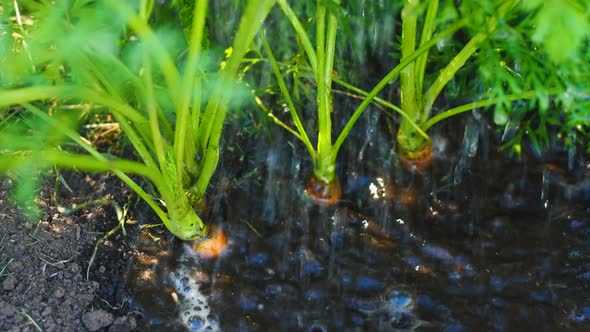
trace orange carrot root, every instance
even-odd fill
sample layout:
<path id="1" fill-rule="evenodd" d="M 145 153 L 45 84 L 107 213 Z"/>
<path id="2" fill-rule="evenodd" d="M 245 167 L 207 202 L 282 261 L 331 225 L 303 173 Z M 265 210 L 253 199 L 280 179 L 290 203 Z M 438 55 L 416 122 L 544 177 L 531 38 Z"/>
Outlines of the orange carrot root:
<path id="1" fill-rule="evenodd" d="M 432 164 L 433 158 L 432 144 L 428 143 L 423 149 L 416 151 L 407 151 L 401 148 L 397 150 L 399 150 L 400 161 L 402 166 L 407 170 L 420 172 L 424 170 Z"/>
<path id="2" fill-rule="evenodd" d="M 333 205 L 340 201 L 342 195 L 342 191 L 340 183 L 337 177 L 329 183 L 326 183 L 320 180 L 313 174 L 309 179 L 306 184 L 306 192 L 310 198 L 312 198 L 317 204 L 324 205 L 328 206 Z"/>
<path id="3" fill-rule="evenodd" d="M 205 259 L 210 259 L 215 258 L 219 256 L 224 253 L 227 248 L 227 237 L 225 233 L 220 228 L 216 227 L 212 227 L 209 237 L 201 240 L 194 245 L 194 248 L 198 256 Z"/>

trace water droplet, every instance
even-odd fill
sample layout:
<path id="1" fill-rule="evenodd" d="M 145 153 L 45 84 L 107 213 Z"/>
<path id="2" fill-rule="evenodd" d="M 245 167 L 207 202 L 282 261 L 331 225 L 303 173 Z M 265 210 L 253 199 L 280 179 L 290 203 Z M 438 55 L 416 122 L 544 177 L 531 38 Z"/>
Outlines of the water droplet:
<path id="1" fill-rule="evenodd" d="M 419 294 L 416 299 L 416 303 L 420 306 L 426 308 L 431 308 L 435 306 L 436 304 L 436 302 L 429 296 L 425 294 Z"/>
<path id="2" fill-rule="evenodd" d="M 446 327 L 444 331 L 447 332 L 463 332 L 467 330 L 465 328 L 462 324 L 458 323 L 451 323 Z"/>
<path id="3" fill-rule="evenodd" d="M 586 221 L 584 221 L 573 219 L 570 224 L 570 228 L 573 230 L 580 228 L 586 225 Z"/>
<path id="4" fill-rule="evenodd" d="M 210 314 L 207 316 L 207 320 L 209 324 L 213 325 L 217 325 L 217 323 L 218 321 L 216 316 L 212 314 Z"/>
<path id="5" fill-rule="evenodd" d="M 268 265 L 269 255 L 266 253 L 254 253 L 250 255 L 249 255 L 247 259 L 248 263 L 253 266 L 262 267 L 266 266 Z"/>
<path id="6" fill-rule="evenodd" d="M 180 282 L 182 283 L 180 284 L 184 287 L 187 287 L 189 283 L 189 278 L 187 277 L 183 277 Z"/>
<path id="7" fill-rule="evenodd" d="M 193 331 L 197 331 L 201 330 L 205 326 L 205 322 L 204 321 L 201 317 L 195 316 L 191 316 L 188 320 L 188 326 L 189 330 Z"/>
<path id="8" fill-rule="evenodd" d="M 326 332 L 328 331 L 327 327 L 323 324 L 319 323 L 313 323 L 309 328 L 308 332 Z"/>
<path id="9" fill-rule="evenodd" d="M 355 285 L 357 289 L 357 290 L 362 291 L 369 291 L 367 292 L 376 291 L 382 289 L 384 286 L 382 282 L 373 278 L 365 276 L 359 276 L 355 281 Z"/>
<path id="10" fill-rule="evenodd" d="M 390 323 L 391 328 L 396 329 L 410 329 L 415 326 L 416 321 L 413 315 L 406 312 L 396 312 L 391 318 L 389 323 Z"/>
<path id="11" fill-rule="evenodd" d="M 451 253 L 446 249 L 438 246 L 427 244 L 421 247 L 422 251 L 425 255 L 438 259 L 449 262 L 453 260 L 453 257 Z"/>
<path id="12" fill-rule="evenodd" d="M 387 304 L 390 311 L 403 310 L 407 310 L 412 308 L 414 304 L 414 301 L 411 294 L 404 290 L 394 290 L 389 294 L 389 298 Z"/>

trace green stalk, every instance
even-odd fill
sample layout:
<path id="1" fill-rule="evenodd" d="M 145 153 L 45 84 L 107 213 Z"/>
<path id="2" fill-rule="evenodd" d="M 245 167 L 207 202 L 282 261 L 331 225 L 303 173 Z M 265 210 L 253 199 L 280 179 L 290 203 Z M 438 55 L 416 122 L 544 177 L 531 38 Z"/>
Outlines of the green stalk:
<path id="1" fill-rule="evenodd" d="M 418 103 L 417 90 L 420 80 L 417 75 L 416 70 L 416 65 L 413 61 L 400 72 L 401 96 L 401 104 L 402 108 L 414 122 L 420 122 L 421 108 Z M 419 0 L 406 0 L 402 12 L 402 29 L 401 50 L 402 60 L 408 57 L 415 49 L 417 30 L 417 20 L 419 12 L 418 8 L 419 4 Z M 415 131 L 413 127 L 410 123 L 402 119 L 398 133 L 398 141 L 401 141 L 402 146 L 406 147 L 412 144 L 420 146 L 424 145 L 428 141 L 421 136 L 415 135 Z M 411 145 L 411 151 L 415 149 L 415 145 Z"/>
<path id="2" fill-rule="evenodd" d="M 143 115 L 128 104 L 123 102 L 104 93 L 102 93 L 86 88 L 73 88 L 71 95 L 65 95 L 62 97 L 78 98 L 90 101 L 104 106 L 110 109 L 114 112 L 118 112 L 124 115 L 128 120 L 138 124 L 147 123 L 149 120 Z M 35 100 L 40 100 L 40 98 L 36 98 Z M 33 99 L 29 99 L 30 102 Z"/>
<path id="3" fill-rule="evenodd" d="M 118 112 L 111 108 L 114 117 L 117 121 L 134 147 L 136 151 L 142 159 L 145 164 L 149 167 L 155 167 L 155 163 L 149 150 L 144 143 L 137 131 L 133 126 L 131 122 L 125 117 L 125 114 Z"/>
<path id="4" fill-rule="evenodd" d="M 156 187 L 162 199 L 167 205 L 167 211 L 168 217 L 160 215 L 165 226 L 176 236 L 184 240 L 189 240 L 203 235 L 204 225 L 192 208 L 182 190 L 178 191 L 171 188 L 169 180 L 166 176 L 162 177 L 159 172 L 143 164 L 127 160 L 111 160 L 98 158 L 94 156 L 84 155 L 52 150 L 45 150 L 35 155 L 35 162 L 38 167 L 56 166 L 62 168 L 66 168 L 92 172 L 104 172 L 108 171 L 135 174 L 149 179 Z M 0 170 L 14 169 L 25 162 L 22 158 L 9 156 L 0 158 Z M 138 185 L 131 188 L 138 189 Z"/>
<path id="5" fill-rule="evenodd" d="M 331 90 L 332 79 L 333 63 L 335 52 L 335 46 L 337 23 L 336 16 L 327 11 L 320 0 L 317 5 L 317 31 L 316 52 L 318 59 L 318 68 L 316 76 L 318 91 L 318 132 L 317 159 L 314 168 L 314 173 L 317 178 L 326 183 L 332 182 L 335 176 L 335 155 L 333 152 L 331 133 L 332 88 Z M 328 25 L 326 28 L 326 13 L 328 16 Z"/>
<path id="6" fill-rule="evenodd" d="M 286 129 L 291 132 L 304 143 L 315 165 L 316 157 L 316 153 L 310 140 L 300 119 L 289 91 L 281 74 L 279 66 L 274 56 L 264 33 L 262 33 L 263 46 L 273 70 L 282 94 L 285 98 L 292 118 L 298 132 L 291 131 L 293 130 L 284 124 L 282 126 Z M 273 116 L 273 120 L 277 122 L 277 118 Z M 281 125 L 282 121 L 278 124 Z M 272 116 L 272 113 L 268 114 Z"/>
<path id="7" fill-rule="evenodd" d="M 0 91 L 0 106 L 6 106 L 38 100 L 43 100 L 64 97 L 71 97 L 75 88 L 70 86 L 57 87 L 53 86 L 34 86 L 32 87 L 23 88 L 12 90 L 8 90 Z"/>
<path id="8" fill-rule="evenodd" d="M 234 79 L 241 63 L 250 45 L 276 0 L 250 0 L 243 15 L 237 32 L 234 38 L 233 45 L 233 51 L 215 87 L 210 100 L 207 105 L 200 125 L 198 137 L 200 152 L 202 152 L 203 160 L 199 169 L 200 173 L 196 183 L 190 190 L 199 198 L 203 195 L 217 166 L 219 158 L 219 143 L 221 136 L 221 131 L 227 110 L 228 104 L 226 91 L 228 87 L 229 82 Z"/>
<path id="9" fill-rule="evenodd" d="M 140 9 L 140 17 L 144 19 L 146 23 L 151 15 L 154 5 L 154 0 L 141 0 Z"/>
<path id="10" fill-rule="evenodd" d="M 306 53 L 312 69 L 314 76 L 317 72 L 317 57 L 313 45 L 310 40 L 306 32 L 294 11 L 292 9 L 287 2 L 287 0 L 277 0 L 277 2 L 291 23 L 299 38 Z"/>
<path id="11" fill-rule="evenodd" d="M 477 33 L 450 62 L 439 74 L 437 78 L 423 96 L 417 96 L 421 101 L 418 106 L 414 120 L 419 124 L 427 122 L 431 114 L 432 108 L 436 99 L 444 88 L 448 83 L 464 65 L 469 58 L 475 53 L 479 46 L 487 37 L 489 32 L 494 30 L 497 22 L 495 18 L 490 18 L 487 23 L 487 31 Z M 404 150 L 410 152 L 418 151 L 424 148 L 428 141 L 418 134 L 413 127 L 403 118 L 397 136 L 398 145 Z M 503 16 L 518 3 L 518 0 L 510 0 L 501 4 L 498 9 L 499 17 Z M 402 79 L 402 106 L 407 113 L 408 111 L 404 104 L 404 91 L 410 91 L 411 87 L 404 85 Z M 416 78 L 423 84 L 424 72 L 414 74 L 420 76 Z M 424 29 L 429 30 L 435 28 L 425 26 Z M 402 46 L 406 35 L 402 34 Z M 427 23 L 431 20 L 427 17 Z M 405 20 L 403 26 L 405 29 Z"/>
<path id="12" fill-rule="evenodd" d="M 430 116 L 431 110 L 435 100 L 446 85 L 454 76 L 459 69 L 463 67 L 465 63 L 478 48 L 480 43 L 487 39 L 488 33 L 492 32 L 495 29 L 497 22 L 495 18 L 490 18 L 487 24 L 487 33 L 481 32 L 477 33 L 440 73 L 436 80 L 425 94 L 423 99 L 424 101 L 423 112 L 421 121 L 423 122 L 427 121 Z M 505 15 L 519 3 L 519 0 L 509 0 L 502 3 L 498 9 L 498 16 L 502 17 Z"/>
<path id="13" fill-rule="evenodd" d="M 161 173 L 155 165 L 151 167 L 133 161 L 123 160 L 109 160 L 81 139 L 76 132 L 59 123 L 45 113 L 29 104 L 24 104 L 28 109 L 46 122 L 56 126 L 71 139 L 87 151 L 91 156 L 67 153 L 59 151 L 49 151 L 55 155 L 45 158 L 46 151 L 41 152 L 41 156 L 38 160 L 44 160 L 59 167 L 97 172 L 111 171 L 140 196 L 155 212 L 172 234 L 184 240 L 189 240 L 202 235 L 205 230 L 204 224 L 192 208 L 186 197 L 182 188 L 174 187 L 174 171 Z M 166 204 L 168 212 L 164 212 L 150 196 L 125 173 L 136 174 L 149 179 L 155 186 L 162 200 Z M 0 158 L 0 168 L 2 168 L 5 158 Z M 163 169 L 168 165 L 164 164 Z"/>
<path id="14" fill-rule="evenodd" d="M 452 116 L 459 114 L 479 108 L 488 107 L 504 101 L 513 101 L 531 99 L 535 97 L 539 93 L 533 90 L 520 93 L 507 95 L 500 97 L 496 97 L 478 101 L 462 105 L 448 110 L 440 113 L 434 116 L 421 126 L 423 130 L 426 131 L 431 127 L 441 121 Z M 551 90 L 548 94 L 554 94 L 559 93 L 559 90 Z"/>
<path id="15" fill-rule="evenodd" d="M 424 101 L 422 113 L 420 121 L 422 123 L 428 120 L 434 102 L 442 90 L 455 75 L 459 69 L 461 69 L 469 58 L 473 55 L 478 48 L 480 43 L 487 38 L 486 34 L 481 32 L 476 34 L 440 73 L 438 77 L 424 95 L 423 99 Z"/>
<path id="16" fill-rule="evenodd" d="M 362 113 L 382 89 L 395 80 L 403 68 L 414 61 L 420 54 L 422 54 L 433 46 L 442 39 L 446 38 L 462 27 L 468 22 L 464 19 L 461 19 L 438 34 L 428 42 L 409 55 L 404 59 L 395 67 L 379 82 L 375 86 L 357 108 L 339 135 L 334 145 L 334 153 L 337 153 L 343 142 L 358 119 Z"/>
<path id="17" fill-rule="evenodd" d="M 401 59 L 404 60 L 415 51 L 417 28 L 418 4 L 419 6 L 418 0 L 406 0 L 402 13 Z M 404 68 L 402 70 L 400 74 L 401 94 L 401 101 L 402 109 L 411 117 L 415 120 L 417 119 L 416 113 L 418 112 L 418 108 L 416 94 L 416 83 L 415 62 L 411 62 Z M 428 50 L 418 57 L 423 56 Z"/>
<path id="18" fill-rule="evenodd" d="M 401 108 L 389 102 L 378 97 L 374 97 L 373 100 L 378 103 L 382 105 L 391 109 L 399 114 L 411 124 L 417 132 L 421 135 L 426 139 L 430 138 L 422 129 L 419 125 L 410 118 L 408 114 L 404 112 Z M 337 78 L 333 78 L 334 82 L 354 92 L 367 97 L 369 93 L 359 88 L 345 82 Z"/>
<path id="19" fill-rule="evenodd" d="M 438 0 L 430 0 L 429 2 L 425 20 L 421 36 L 420 45 L 421 46 L 425 45 L 432 37 L 433 34 L 436 27 L 434 22 L 437 14 L 439 2 Z M 429 52 L 427 51 L 419 56 L 416 61 L 416 67 L 415 71 L 416 77 L 416 95 L 419 106 L 422 104 L 422 93 L 423 89 L 426 66 Z"/>
<path id="20" fill-rule="evenodd" d="M 210 141 L 216 141 L 215 137 L 221 133 L 213 129 L 216 127 L 221 127 L 217 124 L 224 121 L 228 102 L 226 100 L 228 97 L 226 92 L 228 85 L 235 77 L 242 61 L 255 35 L 274 4 L 275 0 L 250 0 L 241 21 L 237 32 L 234 38 L 232 47 L 233 51 L 214 88 L 211 99 L 207 105 L 201 124 L 202 129 L 199 132 L 199 141 L 204 151 Z"/>
<path id="21" fill-rule="evenodd" d="M 107 95 L 102 94 L 86 88 L 77 88 L 69 86 L 62 87 L 40 86 L 12 90 L 0 91 L 0 106 L 5 106 L 30 102 L 37 100 L 51 99 L 56 97 L 67 98 L 75 98 L 93 101 L 109 108 L 128 136 L 130 140 L 146 164 L 153 164 L 153 159 L 137 133 L 130 123 L 141 124 L 147 121 L 141 114 L 127 104 L 121 102 Z"/>
<path id="22" fill-rule="evenodd" d="M 176 118 L 176 128 L 174 142 L 174 148 L 176 159 L 176 163 L 178 178 L 178 186 L 183 187 L 182 178 L 185 168 L 185 159 L 189 160 L 188 163 L 192 165 L 195 151 L 196 142 L 192 133 L 193 125 L 188 119 L 194 120 L 196 116 L 191 116 L 191 112 L 199 114 L 199 108 L 190 110 L 189 106 L 193 95 L 196 80 L 201 80 L 197 76 L 196 70 L 201 50 L 202 41 L 204 33 L 207 9 L 207 0 L 198 0 L 195 5 L 193 11 L 193 19 L 189 44 L 188 60 L 182 81 L 179 98 L 180 100 Z M 187 136 L 191 138 L 187 145 Z M 188 167 L 189 171 L 192 166 Z M 192 106 L 196 106 L 194 102 Z"/>
<path id="23" fill-rule="evenodd" d="M 167 162 L 165 157 L 164 146 L 161 133 L 156 109 L 157 105 L 154 94 L 154 88 L 152 78 L 151 61 L 148 55 L 144 53 L 144 80 L 146 94 L 145 97 L 145 105 L 147 109 L 154 148 L 158 163 L 161 167 Z"/>
<path id="24" fill-rule="evenodd" d="M 115 170 L 119 170 L 123 172 L 139 175 L 147 178 L 156 184 L 158 184 L 162 181 L 158 174 L 154 174 L 153 170 L 145 165 L 134 161 L 117 159 L 112 160 L 108 159 L 97 159 L 96 157 L 87 155 L 54 150 L 45 150 L 36 154 L 35 165 L 39 167 L 56 166 L 63 168 L 75 169 L 84 171 L 99 172 L 105 172 Z M 17 167 L 28 161 L 19 156 L 3 156 L 0 159 L 0 170 L 6 171 Z"/>
<path id="25" fill-rule="evenodd" d="M 141 16 L 136 14 L 132 8 L 123 1 L 113 0 L 109 0 L 110 5 L 123 17 L 125 18 L 129 25 L 146 44 L 150 46 L 149 50 L 156 60 L 162 72 L 167 84 L 168 90 L 177 111 L 180 107 L 179 101 L 176 97 L 180 84 L 180 76 L 172 58 L 165 48 L 162 45 L 160 40 L 158 39 L 149 25 Z"/>

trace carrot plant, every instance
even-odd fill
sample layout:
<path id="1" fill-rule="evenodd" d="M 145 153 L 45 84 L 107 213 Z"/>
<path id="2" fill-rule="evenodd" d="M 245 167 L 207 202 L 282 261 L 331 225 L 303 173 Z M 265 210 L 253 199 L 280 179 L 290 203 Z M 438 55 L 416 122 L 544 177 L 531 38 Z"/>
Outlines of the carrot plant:
<path id="1" fill-rule="evenodd" d="M 386 86 L 396 80 L 404 68 L 409 65 L 438 42 L 450 35 L 464 25 L 464 20 L 446 27 L 437 37 L 433 38 L 404 58 L 369 92 L 363 92 L 366 96 L 352 114 L 339 134 L 333 140 L 331 115 L 333 107 L 332 100 L 332 82 L 336 81 L 352 88 L 354 87 L 342 81 L 333 78 L 333 71 L 336 49 L 336 38 L 338 27 L 338 19 L 339 1 L 333 1 L 328 5 L 323 1 L 317 1 L 315 21 L 316 25 L 315 48 L 297 13 L 296 13 L 286 0 L 278 0 L 277 2 L 292 25 L 302 46 L 317 86 L 317 142 L 315 146 L 302 122 L 284 78 L 279 63 L 276 59 L 267 41 L 263 40 L 264 48 L 291 116 L 295 125 L 295 130 L 271 113 L 268 114 L 280 125 L 305 144 L 313 162 L 313 175 L 307 185 L 306 192 L 319 203 L 326 204 L 333 204 L 340 198 L 341 192 L 340 185 L 336 173 L 336 163 L 337 153 L 356 122 L 367 107 Z M 387 105 L 393 108 L 412 124 L 416 130 L 426 136 L 419 127 L 404 111 L 382 100 Z"/>
<path id="2" fill-rule="evenodd" d="M 560 6 L 563 15 L 575 20 L 588 20 L 588 9 L 583 19 L 572 13 L 571 4 L 558 5 L 555 1 L 545 4 L 535 1 L 501 0 L 476 3 L 467 2 L 462 5 L 471 35 L 468 40 L 442 69 L 431 80 L 427 79 L 427 66 L 429 62 L 429 51 L 424 52 L 412 63 L 403 69 L 400 77 L 401 91 L 401 109 L 409 116 L 402 118 L 397 138 L 402 163 L 411 168 L 422 168 L 431 161 L 430 138 L 424 135 L 433 125 L 452 116 L 478 108 L 484 108 L 494 105 L 504 106 L 498 112 L 510 107 L 513 102 L 520 100 L 530 100 L 529 109 L 535 108 L 539 100 L 551 96 L 562 96 L 567 93 L 568 85 L 581 83 L 574 70 L 563 70 L 567 64 L 563 63 L 559 66 L 551 66 L 552 59 L 562 61 L 568 57 L 563 54 L 573 54 L 576 46 L 566 42 L 562 51 L 555 49 L 554 41 L 549 41 L 549 54 L 544 56 L 530 41 L 542 34 L 556 38 L 558 33 L 565 39 L 575 36 L 577 45 L 581 42 L 579 35 L 583 33 L 585 24 L 580 23 L 572 30 L 560 25 L 561 19 L 549 27 L 550 22 L 535 20 L 535 15 L 544 15 L 547 21 L 548 10 L 557 10 Z M 480 68 L 488 68 L 489 79 L 489 67 L 495 66 L 493 77 L 486 83 L 495 87 L 482 95 L 481 99 L 432 115 L 435 102 L 443 90 L 465 66 L 467 61 L 483 47 L 485 56 L 479 59 Z M 445 21 L 440 18 L 439 0 L 419 1 L 406 0 L 402 12 L 401 57 L 402 61 L 413 54 L 417 47 L 425 45 L 436 36 L 437 28 Z M 512 45 L 498 47 L 498 40 L 505 41 L 507 35 L 512 37 Z M 532 21 L 543 27 L 542 31 L 531 30 Z M 532 7 L 542 7 L 539 12 L 526 10 Z M 422 22 L 422 31 L 418 34 L 418 24 Z M 544 82 L 542 76 L 555 79 Z M 469 86 L 465 86 L 466 91 L 474 91 Z M 537 38 L 537 42 L 543 42 L 542 38 Z M 514 65 L 515 70 L 510 68 L 510 63 Z M 528 73 L 522 69 L 532 69 Z M 459 19 L 457 15 L 450 19 Z"/>
<path id="3" fill-rule="evenodd" d="M 1 61 L 3 70 L 0 74 L 0 104 L 6 117 L 20 110 L 19 120 L 16 125 L 6 125 L 1 134 L 0 170 L 50 166 L 95 172 L 112 172 L 137 193 L 156 213 L 171 233 L 184 240 L 195 239 L 206 234 L 206 227 L 194 209 L 202 199 L 219 160 L 220 150 L 219 146 L 223 124 L 232 96 L 231 91 L 241 63 L 251 43 L 273 5 L 275 0 L 252 0 L 247 2 L 222 68 L 213 69 L 207 64 L 204 50 L 208 0 L 195 0 L 191 8 L 192 12 L 187 45 L 183 46 L 183 33 L 171 26 L 155 27 L 150 22 L 155 1 L 143 0 L 134 8 L 126 1 L 107 0 L 103 1 L 14 2 L 14 6 L 4 5 L 2 17 L 4 27 L 11 27 L 13 33 L 2 33 Z M 101 154 L 63 119 L 72 118 L 72 113 L 80 109 L 86 112 L 105 109 L 112 114 L 136 153 L 137 158 L 127 159 Z M 24 9 L 35 23 L 27 34 L 20 23 L 9 19 L 16 13 L 18 17 Z M 151 194 L 131 174 L 149 180 L 156 194 Z M 79 149 L 67 149 L 57 135 L 76 145 Z"/>

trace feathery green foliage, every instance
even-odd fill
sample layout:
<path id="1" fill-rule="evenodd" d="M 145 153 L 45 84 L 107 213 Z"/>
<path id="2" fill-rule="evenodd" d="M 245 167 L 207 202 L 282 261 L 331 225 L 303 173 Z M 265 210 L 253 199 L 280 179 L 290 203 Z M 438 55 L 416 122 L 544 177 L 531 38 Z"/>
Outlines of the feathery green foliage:
<path id="1" fill-rule="evenodd" d="M 52 140 L 40 145 L 28 140 L 16 145 L 5 144 L 0 159 L 0 171 L 33 165 L 40 168 L 53 166 L 99 172 L 111 171 L 120 178 L 151 206 L 169 230 L 180 239 L 192 239 L 203 235 L 207 229 L 193 207 L 202 199 L 219 160 L 219 140 L 230 100 L 235 97 L 230 93 L 243 58 L 275 0 L 251 1 L 245 6 L 240 25 L 234 35 L 231 58 L 226 59 L 224 67 L 211 72 L 205 54 L 207 0 L 196 0 L 192 9 L 192 20 L 188 45 L 177 25 L 152 25 L 150 19 L 154 5 L 153 1 L 141 1 L 134 7 L 123 1 L 60 1 L 55 3 L 28 1 L 19 2 L 35 24 L 21 35 L 21 40 L 11 39 L 14 34 L 1 34 L 2 66 L 13 70 L 0 73 L 0 105 L 6 112 L 16 110 L 35 120 L 26 126 L 7 124 L 12 130 L 2 130 L 2 141 L 16 142 L 28 133 L 46 139 L 50 134 L 38 129 L 51 128 L 69 141 L 78 145 L 81 151 L 65 151 L 61 140 Z M 97 109 L 110 111 L 135 150 L 138 160 L 130 160 L 103 155 L 78 135 L 76 130 L 65 122 L 56 120 L 56 114 L 82 115 L 86 111 Z M 21 28 L 19 24 L 9 18 L 20 9 L 14 6 L 3 9 L 2 26 L 13 31 Z M 155 198 L 148 193 L 129 174 L 139 175 L 152 183 L 157 192 Z"/>

